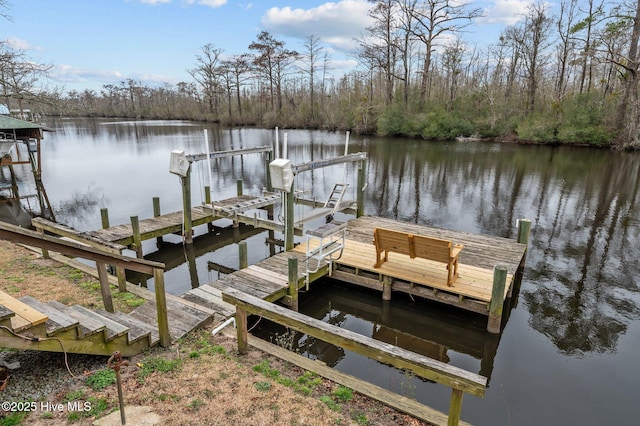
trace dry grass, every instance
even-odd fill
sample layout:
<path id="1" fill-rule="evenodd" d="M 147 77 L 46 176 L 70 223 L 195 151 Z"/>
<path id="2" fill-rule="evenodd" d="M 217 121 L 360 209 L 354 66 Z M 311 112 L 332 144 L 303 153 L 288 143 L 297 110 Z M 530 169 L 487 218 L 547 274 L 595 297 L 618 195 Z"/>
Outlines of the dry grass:
<path id="1" fill-rule="evenodd" d="M 236 353 L 236 339 L 222 335 L 214 336 L 206 329 L 190 333 L 169 349 L 156 348 L 130 359 L 128 367 L 123 367 L 122 376 L 125 404 L 151 406 L 162 418 L 162 424 L 173 425 L 424 425 L 421 421 L 393 410 L 383 404 L 347 390 L 348 400 L 338 397 L 337 390 L 345 391 L 335 384 L 255 349 L 241 356 Z M 24 248 L 0 240 L 0 289 L 16 297 L 28 294 L 42 301 L 57 300 L 69 305 L 75 303 L 90 307 L 102 307 L 98 281 L 71 268 L 43 259 Z M 59 413 L 35 412 L 15 423 L 4 423 L 0 417 L 0 424 L 61 425 L 90 425 L 96 419 L 118 409 L 117 385 L 111 383 L 103 390 L 97 391 L 88 386 L 86 379 L 70 388 L 59 389 L 44 401 L 64 404 L 68 401 L 91 401 L 93 407 L 98 408 L 95 412 L 81 414 L 66 411 Z M 133 310 L 128 302 L 114 296 L 115 309 L 127 311 Z M 166 363 L 164 371 L 151 369 L 156 363 Z"/>

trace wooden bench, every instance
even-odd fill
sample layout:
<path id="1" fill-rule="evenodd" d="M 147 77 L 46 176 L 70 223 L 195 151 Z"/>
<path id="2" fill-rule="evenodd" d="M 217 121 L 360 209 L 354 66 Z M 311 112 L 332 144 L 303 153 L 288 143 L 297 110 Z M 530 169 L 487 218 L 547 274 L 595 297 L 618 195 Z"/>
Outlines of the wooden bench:
<path id="1" fill-rule="evenodd" d="M 374 242 L 376 250 L 376 259 L 375 268 L 379 268 L 384 262 L 388 260 L 388 252 L 394 252 L 410 256 L 412 259 L 417 257 L 439 262 L 445 263 L 448 269 L 447 286 L 452 286 L 458 275 L 458 256 L 464 246 L 461 244 L 454 244 L 450 241 L 381 228 L 374 228 Z"/>

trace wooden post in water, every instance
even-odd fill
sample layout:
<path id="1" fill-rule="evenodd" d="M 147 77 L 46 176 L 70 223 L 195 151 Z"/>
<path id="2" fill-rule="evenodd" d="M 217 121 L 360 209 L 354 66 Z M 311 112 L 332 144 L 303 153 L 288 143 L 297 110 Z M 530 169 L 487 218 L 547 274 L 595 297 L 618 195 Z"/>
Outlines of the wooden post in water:
<path id="1" fill-rule="evenodd" d="M 181 177 L 182 188 L 183 194 L 183 212 L 184 222 L 183 237 L 186 244 L 193 244 L 192 225 L 191 202 L 191 184 L 190 179 L 191 167 L 189 166 L 186 173 L 186 177 Z"/>
<path id="2" fill-rule="evenodd" d="M 104 307 L 105 311 L 112 313 L 114 312 L 114 307 L 109 283 L 108 274 L 105 263 L 101 262 L 96 262 L 96 266 L 99 278 Z"/>
<path id="3" fill-rule="evenodd" d="M 494 334 L 499 334 L 500 332 L 503 307 L 507 274 L 507 268 L 504 266 L 495 266 L 494 271 L 492 293 L 489 309 L 489 316 L 488 320 L 487 331 Z"/>
<path id="4" fill-rule="evenodd" d="M 366 171 L 367 159 L 362 159 L 359 164 L 357 179 L 357 188 L 356 192 L 357 202 L 356 217 L 360 217 L 364 215 L 364 193 L 366 182 Z"/>
<path id="5" fill-rule="evenodd" d="M 130 218 L 132 229 L 133 242 L 134 244 L 137 258 L 143 258 L 143 253 L 141 236 L 139 224 L 138 216 L 131 216 Z"/>
<path id="6" fill-rule="evenodd" d="M 531 225 L 531 221 L 527 219 L 518 219 L 518 233 L 517 242 L 519 243 L 528 245 Z"/>
<path id="7" fill-rule="evenodd" d="M 288 257 L 288 295 L 291 301 L 290 306 L 291 309 L 297 312 L 299 310 L 298 299 L 298 258 L 294 256 Z"/>
<path id="8" fill-rule="evenodd" d="M 236 183 L 237 185 L 237 196 L 242 196 L 243 194 L 243 181 L 242 179 L 238 179 Z"/>
<path id="9" fill-rule="evenodd" d="M 285 251 L 293 250 L 294 246 L 294 193 L 292 188 L 290 192 L 286 193 L 285 194 L 286 211 L 285 212 Z"/>
<path id="10" fill-rule="evenodd" d="M 241 241 L 238 243 L 239 253 L 239 270 L 244 269 L 248 267 L 248 254 L 247 245 L 246 241 Z"/>
<path id="11" fill-rule="evenodd" d="M 452 389 L 448 419 L 448 426 L 458 426 L 460 421 L 461 411 L 463 396 L 463 391 L 456 389 Z"/>
<path id="12" fill-rule="evenodd" d="M 265 169 L 266 183 L 265 181 L 266 189 L 267 191 L 272 192 L 273 190 L 270 172 L 269 164 L 272 162 L 273 158 L 273 152 L 271 151 L 267 151 L 265 157 Z"/>
<path id="13" fill-rule="evenodd" d="M 153 212 L 154 218 L 161 216 L 160 201 L 159 197 L 153 197 L 152 201 L 153 203 Z M 158 236 L 157 238 L 156 236 L 157 246 L 159 247 L 163 244 L 163 240 L 162 236 Z"/>
<path id="14" fill-rule="evenodd" d="M 170 346 L 171 342 L 171 339 L 169 331 L 167 307 L 164 278 L 164 271 L 160 268 L 154 268 L 154 288 L 155 292 L 158 326 L 160 345 L 165 348 Z"/>
<path id="15" fill-rule="evenodd" d="M 238 351 L 240 355 L 246 354 L 248 350 L 248 341 L 247 318 L 247 311 L 243 308 L 236 306 L 236 327 L 237 331 Z"/>
<path id="16" fill-rule="evenodd" d="M 204 189 L 205 201 L 205 205 L 213 207 L 210 205 L 212 204 L 211 197 L 211 190 L 210 186 L 205 186 Z M 207 228 L 208 232 L 212 232 L 214 228 L 212 222 L 208 222 L 207 224 Z"/>
<path id="17" fill-rule="evenodd" d="M 110 227 L 109 220 L 108 209 L 106 208 L 101 208 L 100 212 L 101 214 L 101 218 L 102 228 L 105 229 Z"/>
<path id="18" fill-rule="evenodd" d="M 392 284 L 393 278 L 389 276 L 385 275 L 383 278 L 383 283 L 382 281 L 383 289 L 383 296 L 382 294 L 383 301 L 389 301 L 391 300 L 391 296 Z"/>

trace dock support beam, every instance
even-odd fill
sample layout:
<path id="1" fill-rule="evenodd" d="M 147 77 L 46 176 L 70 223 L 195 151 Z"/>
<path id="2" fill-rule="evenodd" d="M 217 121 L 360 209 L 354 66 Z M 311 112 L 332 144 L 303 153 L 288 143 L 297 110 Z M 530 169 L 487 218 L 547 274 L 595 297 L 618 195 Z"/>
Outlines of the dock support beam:
<path id="1" fill-rule="evenodd" d="M 448 421 L 448 426 L 458 426 L 460 421 L 461 411 L 463 396 L 464 395 L 462 391 L 457 389 L 452 389 L 452 395 L 451 395 L 449 412 Z"/>
<path id="2" fill-rule="evenodd" d="M 494 334 L 500 334 L 503 307 L 507 274 L 507 268 L 504 266 L 495 266 L 494 271 L 492 293 L 489 309 L 489 313 L 487 331 Z"/>
<path id="3" fill-rule="evenodd" d="M 517 242 L 523 244 L 528 245 L 531 225 L 531 221 L 527 219 L 518 219 L 518 233 Z"/>
<path id="4" fill-rule="evenodd" d="M 296 312 L 299 310 L 298 299 L 298 258 L 294 256 L 288 257 L 288 295 L 290 298 L 290 308 Z"/>
<path id="5" fill-rule="evenodd" d="M 191 185 L 190 178 L 191 168 L 190 165 L 186 172 L 186 176 L 181 177 L 182 190 L 183 194 L 183 205 L 184 223 L 183 238 L 186 244 L 192 244 L 193 242 L 192 226 L 191 205 Z"/>
<path id="6" fill-rule="evenodd" d="M 96 262 L 96 266 L 98 274 L 101 290 L 102 297 L 105 311 L 112 313 L 114 312 L 114 307 L 109 283 L 108 274 L 105 263 L 101 262 Z"/>

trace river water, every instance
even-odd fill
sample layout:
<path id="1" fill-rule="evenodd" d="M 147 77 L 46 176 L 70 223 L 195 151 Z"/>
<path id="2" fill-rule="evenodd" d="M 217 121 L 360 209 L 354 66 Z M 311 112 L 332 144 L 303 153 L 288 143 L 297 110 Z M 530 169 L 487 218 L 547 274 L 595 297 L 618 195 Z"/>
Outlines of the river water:
<path id="1" fill-rule="evenodd" d="M 465 397 L 461 418 L 477 425 L 636 425 L 639 419 L 640 359 L 639 209 L 640 155 L 582 148 L 526 146 L 478 142 L 429 143 L 415 140 L 351 136 L 349 152 L 365 151 L 368 155 L 365 214 L 469 232 L 515 238 L 517 218 L 532 220 L 530 248 L 519 293 L 514 297 L 504 331 L 499 337 L 485 333 L 485 318 L 457 312 L 432 303 L 395 295 L 390 305 L 383 305 L 380 294 L 348 288 L 329 281 L 315 287 L 301 299 L 301 311 L 337 325 L 405 347 L 488 377 L 489 383 L 485 398 Z M 56 129 L 43 140 L 43 181 L 58 221 L 83 231 L 101 228 L 100 208 L 108 207 L 111 225 L 129 222 L 131 216 L 152 217 L 152 197 L 160 197 L 162 213 L 181 210 L 181 190 L 177 176 L 168 173 L 170 152 L 176 148 L 192 154 L 205 152 L 203 126 L 191 122 L 79 120 L 55 120 L 46 124 Z M 269 256 L 265 232 L 233 231 L 228 220 L 218 221 L 214 235 L 206 235 L 206 227 L 196 228 L 195 267 L 190 269 L 179 236 L 169 236 L 159 252 L 154 241 L 144 242 L 145 257 L 167 263 L 166 290 L 177 295 L 216 278 L 217 273 L 208 271 L 207 260 L 237 268 L 238 237 L 248 241 L 250 264 Z M 447 412 L 450 391 L 340 349 L 296 335 L 289 344 L 301 353 Z M 265 181 L 265 168 L 261 153 L 213 161 L 211 181 L 206 162 L 195 163 L 192 170 L 193 204 L 203 201 L 201 188 L 210 184 L 214 200 L 235 196 L 237 179 L 244 180 L 244 193 L 259 195 Z M 287 129 L 288 157 L 295 163 L 340 155 L 344 152 L 345 134 Z M 273 130 L 207 128 L 211 151 L 270 145 L 274 138 Z M 296 177 L 296 188 L 324 201 L 336 182 L 345 181 L 355 187 L 356 171 L 350 166 L 335 166 Z M 140 278 L 141 284 L 152 286 L 151 280 Z M 285 332 L 274 331 L 277 338 L 285 338 Z M 28 193 L 29 180 L 21 182 Z"/>

